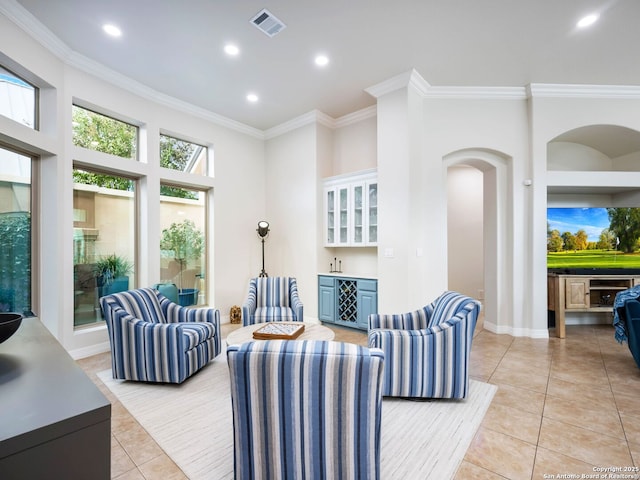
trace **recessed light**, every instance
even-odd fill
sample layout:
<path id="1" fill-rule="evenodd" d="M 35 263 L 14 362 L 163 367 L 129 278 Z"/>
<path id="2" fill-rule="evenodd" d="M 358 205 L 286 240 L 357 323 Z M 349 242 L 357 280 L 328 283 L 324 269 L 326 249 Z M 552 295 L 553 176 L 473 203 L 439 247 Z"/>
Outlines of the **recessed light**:
<path id="1" fill-rule="evenodd" d="M 257 95 L 253 93 L 249 93 L 246 98 L 248 101 L 254 103 L 258 101 L 258 97 Z"/>
<path id="2" fill-rule="evenodd" d="M 585 28 L 592 25 L 593 24 L 599 19 L 599 15 L 595 14 L 591 14 L 584 17 L 578 21 L 577 26 L 579 28 Z"/>
<path id="3" fill-rule="evenodd" d="M 229 55 L 234 56 L 238 55 L 240 50 L 239 49 L 236 45 L 232 44 L 226 44 L 224 48 L 225 53 Z"/>
<path id="4" fill-rule="evenodd" d="M 329 62 L 329 60 L 327 56 L 322 54 L 315 56 L 315 61 L 316 65 L 321 66 L 321 67 L 326 66 Z"/>
<path id="5" fill-rule="evenodd" d="M 106 24 L 104 25 L 103 26 L 103 31 L 109 35 L 115 37 L 119 37 L 123 34 L 120 28 L 112 24 Z"/>

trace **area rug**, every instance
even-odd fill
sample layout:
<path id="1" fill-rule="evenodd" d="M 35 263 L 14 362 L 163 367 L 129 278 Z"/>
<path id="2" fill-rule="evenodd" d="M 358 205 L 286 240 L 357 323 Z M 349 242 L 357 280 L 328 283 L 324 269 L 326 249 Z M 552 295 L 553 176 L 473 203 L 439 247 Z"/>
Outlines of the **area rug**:
<path id="1" fill-rule="evenodd" d="M 219 356 L 206 367 L 181 385 L 147 384 L 112 379 L 111 370 L 101 372 L 97 375 L 126 408 L 191 480 L 233 479 L 233 433 L 228 368 L 225 354 Z M 453 478 L 498 388 L 492 385 L 471 380 L 468 398 L 463 401 L 446 400 L 418 401 L 387 398 L 383 399 L 381 453 L 381 478 L 386 480 L 431 479 L 449 479 Z"/>

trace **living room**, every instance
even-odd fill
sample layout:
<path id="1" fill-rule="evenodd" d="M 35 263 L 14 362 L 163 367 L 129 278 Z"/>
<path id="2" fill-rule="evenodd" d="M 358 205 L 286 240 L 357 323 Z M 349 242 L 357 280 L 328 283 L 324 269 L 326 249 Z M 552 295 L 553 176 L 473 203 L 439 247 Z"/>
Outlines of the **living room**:
<path id="1" fill-rule="evenodd" d="M 0 64 L 39 88 L 39 130 L 0 116 L 0 140 L 5 147 L 32 155 L 37 176 L 36 228 L 33 312 L 76 360 L 105 352 L 110 348 L 105 327 L 76 328 L 73 323 L 73 192 L 72 170 L 76 165 L 127 176 L 138 181 L 139 208 L 135 249 L 135 286 L 149 286 L 159 281 L 161 268 L 160 182 L 206 191 L 208 255 L 206 296 L 228 324 L 230 307 L 242 303 L 249 279 L 259 273 L 262 247 L 255 231 L 258 220 L 268 219 L 271 229 L 265 248 L 269 275 L 296 274 L 308 317 L 318 316 L 318 274 L 328 271 L 333 258 L 341 258 L 343 272 L 353 275 L 377 277 L 379 312 L 399 312 L 423 305 L 450 287 L 483 299 L 484 328 L 494 334 L 526 339 L 546 339 L 555 334 L 547 325 L 546 206 L 570 197 L 588 203 L 636 199 L 640 176 L 638 149 L 611 160 L 611 170 L 559 169 L 548 154 L 563 135 L 586 126 L 612 125 L 640 132 L 640 79 L 621 85 L 605 75 L 565 83 L 545 80 L 505 87 L 430 85 L 430 74 L 408 65 L 361 87 L 366 105 L 332 118 L 317 107 L 261 129 L 160 93 L 81 55 L 55 37 L 17 2 L 3 1 L 0 12 Z M 375 168 L 379 187 L 379 227 L 377 248 L 325 247 L 322 187 L 324 179 Z M 138 162 L 73 146 L 71 105 L 85 106 L 140 127 Z M 205 145 L 211 151 L 208 176 L 163 170 L 157 161 L 160 135 L 170 134 Z M 459 261 L 460 237 L 474 239 L 465 246 L 479 263 L 467 271 Z M 473 177 L 471 187 L 457 188 L 466 172 Z M 469 194 L 471 205 L 451 201 Z"/>

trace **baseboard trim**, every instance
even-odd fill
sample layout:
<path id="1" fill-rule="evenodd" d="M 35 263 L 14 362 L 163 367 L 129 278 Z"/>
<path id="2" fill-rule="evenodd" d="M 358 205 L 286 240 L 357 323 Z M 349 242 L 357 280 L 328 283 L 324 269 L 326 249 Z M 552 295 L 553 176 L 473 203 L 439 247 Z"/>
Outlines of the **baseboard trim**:
<path id="1" fill-rule="evenodd" d="M 105 342 L 97 344 L 68 351 L 69 355 L 75 360 L 81 359 L 102 353 L 109 352 L 110 350 L 110 346 L 109 342 Z"/>
<path id="2" fill-rule="evenodd" d="M 484 328 L 489 331 L 496 334 L 506 334 L 515 337 L 526 337 L 538 339 L 549 338 L 549 333 L 548 329 L 540 329 L 518 328 L 507 326 L 499 326 L 490 322 L 485 319 L 484 324 Z"/>

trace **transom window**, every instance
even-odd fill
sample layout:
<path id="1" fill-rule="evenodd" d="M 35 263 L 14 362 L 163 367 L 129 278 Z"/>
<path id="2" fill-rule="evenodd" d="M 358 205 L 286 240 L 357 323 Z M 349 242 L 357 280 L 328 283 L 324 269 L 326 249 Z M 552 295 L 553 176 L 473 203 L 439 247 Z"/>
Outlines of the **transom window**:
<path id="1" fill-rule="evenodd" d="M 138 133 L 138 127 L 75 105 L 72 112 L 73 126 L 73 144 L 77 146 L 130 159 L 136 159 L 137 155 Z"/>
<path id="2" fill-rule="evenodd" d="M 207 148 L 201 145 L 161 134 L 160 137 L 160 166 L 165 168 L 204 175 L 207 175 Z"/>
<path id="3" fill-rule="evenodd" d="M 8 70 L 0 66 L 0 114 L 22 124 L 35 129 L 36 127 L 36 100 L 38 90 L 33 86 Z"/>

